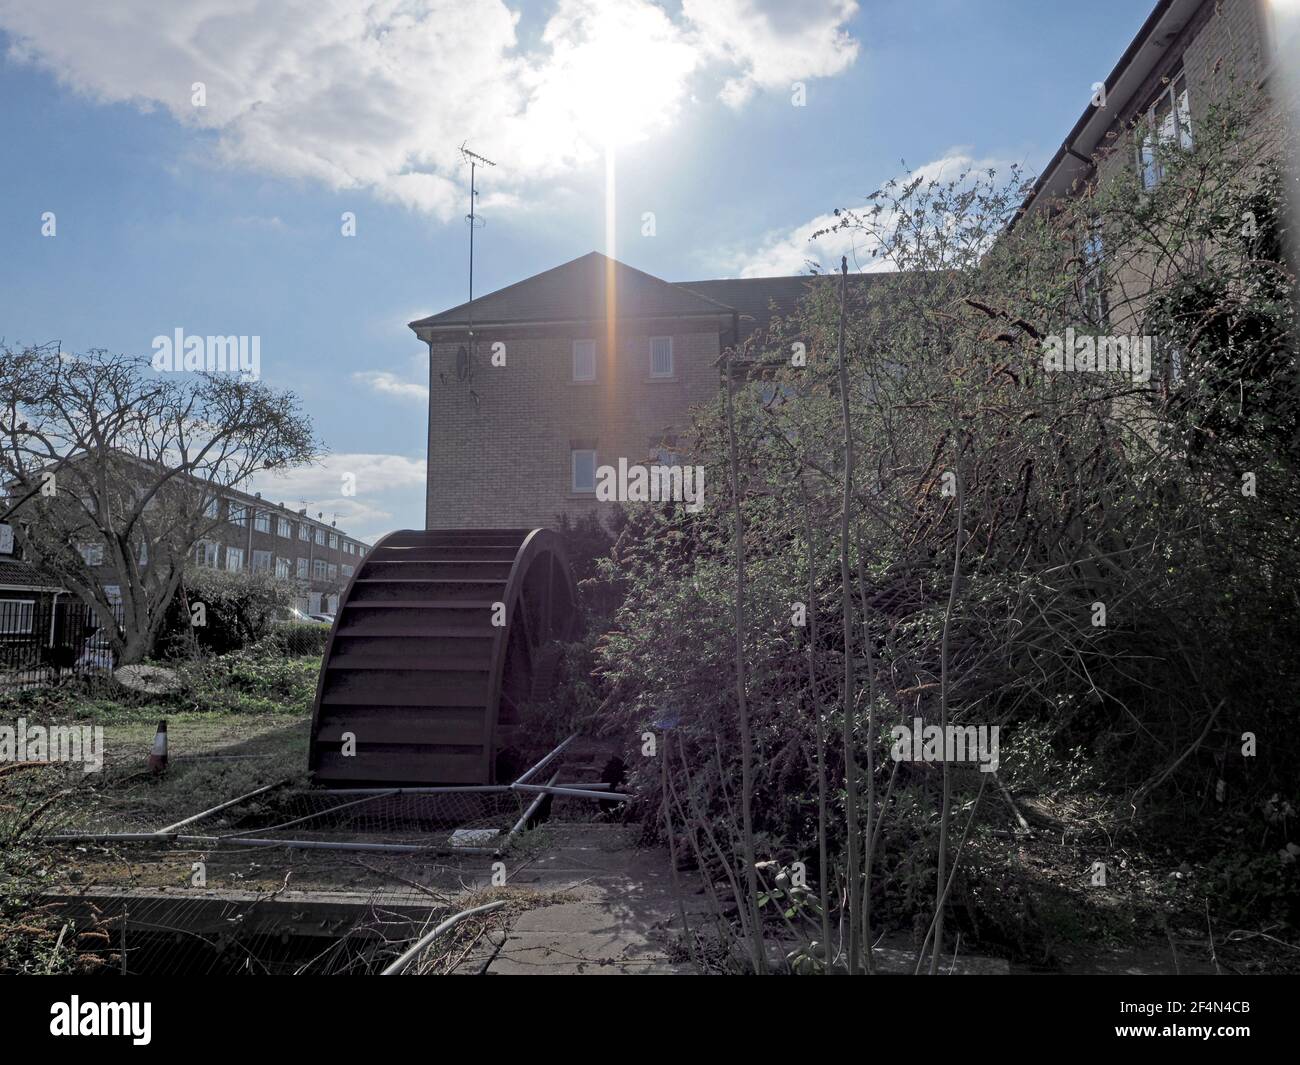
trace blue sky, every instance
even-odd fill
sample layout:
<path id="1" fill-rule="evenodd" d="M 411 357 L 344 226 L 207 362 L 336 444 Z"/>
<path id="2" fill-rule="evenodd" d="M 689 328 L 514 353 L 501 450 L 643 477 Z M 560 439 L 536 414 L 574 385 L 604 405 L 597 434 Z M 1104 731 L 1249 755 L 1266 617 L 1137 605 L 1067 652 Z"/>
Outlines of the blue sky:
<path id="1" fill-rule="evenodd" d="M 148 355 L 153 336 L 172 333 L 260 335 L 263 379 L 297 393 L 331 455 L 319 466 L 263 490 L 297 507 L 300 498 L 364 538 L 423 523 L 425 351 L 405 322 L 464 301 L 466 289 L 466 175 L 454 149 L 464 140 L 500 165 L 481 175 L 474 289 L 481 294 L 605 245 L 604 141 L 617 140 L 616 242 L 618 258 L 668 280 L 798 272 L 805 258 L 840 252 L 804 242 L 816 219 L 837 206 L 850 207 L 902 168 L 967 160 L 1044 165 L 1151 9 L 1145 0 L 1092 0 L 1085 4 L 1012 0 L 818 0 L 795 5 L 736 0 L 655 5 L 648 0 L 554 0 L 533 6 L 489 0 L 193 0 L 185 5 L 137 0 L 89 7 L 66 0 L 0 1 L 0 334 L 9 343 L 58 342 L 67 352 L 96 347 Z M 339 495 L 340 473 L 357 474 L 357 496 Z M 356 237 L 340 235 L 342 212 L 356 214 Z M 56 236 L 41 236 L 42 213 L 56 214 Z M 793 82 L 806 85 L 806 107 L 792 106 Z M 655 236 L 641 236 L 644 212 L 654 212 Z M 193 106 L 196 81 L 208 94 L 203 108 Z"/>

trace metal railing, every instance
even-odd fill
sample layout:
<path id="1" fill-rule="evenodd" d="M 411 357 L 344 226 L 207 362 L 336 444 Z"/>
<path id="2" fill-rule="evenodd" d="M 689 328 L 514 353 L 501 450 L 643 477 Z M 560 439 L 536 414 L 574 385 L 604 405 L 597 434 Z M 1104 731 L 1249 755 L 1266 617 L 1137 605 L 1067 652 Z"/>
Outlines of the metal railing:
<path id="1" fill-rule="evenodd" d="M 114 663 L 110 644 L 98 614 L 79 601 L 36 593 L 4 592 L 0 602 L 0 691 L 53 684 L 70 676 L 111 671 Z"/>

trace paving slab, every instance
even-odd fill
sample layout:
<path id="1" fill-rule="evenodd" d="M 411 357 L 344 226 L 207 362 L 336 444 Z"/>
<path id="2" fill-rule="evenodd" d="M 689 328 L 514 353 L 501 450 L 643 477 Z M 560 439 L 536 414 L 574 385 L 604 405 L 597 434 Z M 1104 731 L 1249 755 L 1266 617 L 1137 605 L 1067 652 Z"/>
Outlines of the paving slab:
<path id="1" fill-rule="evenodd" d="M 683 974 L 694 970 L 680 955 L 680 916 L 667 849 L 641 846 L 637 845 L 637 830 L 622 826 L 587 823 L 547 826 L 554 839 L 547 853 L 510 874 L 511 886 L 558 894 L 559 901 L 526 911 L 515 920 L 486 970 L 488 975 L 600 975 Z M 703 901 L 694 893 L 698 886 L 688 874 L 681 874 L 687 914 L 703 914 Z"/>

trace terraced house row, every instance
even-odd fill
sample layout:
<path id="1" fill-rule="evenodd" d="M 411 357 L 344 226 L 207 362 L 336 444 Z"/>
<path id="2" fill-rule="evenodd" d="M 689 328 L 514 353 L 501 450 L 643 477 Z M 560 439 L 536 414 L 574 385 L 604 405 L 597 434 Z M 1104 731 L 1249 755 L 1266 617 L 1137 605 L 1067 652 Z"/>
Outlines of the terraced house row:
<path id="1" fill-rule="evenodd" d="M 292 510 L 281 503 L 269 504 L 258 494 L 251 495 L 228 490 L 208 501 L 204 516 L 221 522 L 193 548 L 196 565 L 238 572 L 269 573 L 296 586 L 296 607 L 307 613 L 335 613 L 339 595 L 367 550 L 367 545 L 339 530 L 335 523 L 309 517 L 306 508 Z"/>

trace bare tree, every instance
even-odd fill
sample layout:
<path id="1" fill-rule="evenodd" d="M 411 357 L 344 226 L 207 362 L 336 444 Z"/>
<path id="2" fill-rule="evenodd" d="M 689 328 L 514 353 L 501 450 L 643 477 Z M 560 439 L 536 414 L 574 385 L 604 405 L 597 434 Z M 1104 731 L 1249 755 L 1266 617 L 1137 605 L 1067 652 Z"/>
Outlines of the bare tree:
<path id="1" fill-rule="evenodd" d="M 222 374 L 197 374 L 180 379 L 153 371 L 146 360 L 98 351 L 69 356 L 50 347 L 4 349 L 0 364 L 0 475 L 11 497 L 31 496 L 12 516 L 16 538 L 36 565 L 56 576 L 97 614 L 118 663 L 134 663 L 149 655 L 194 546 L 219 524 L 213 504 L 223 490 L 238 487 L 256 472 L 308 463 L 319 450 L 294 394 L 274 391 L 260 382 Z M 106 585 L 120 589 L 120 601 L 110 598 Z"/>

